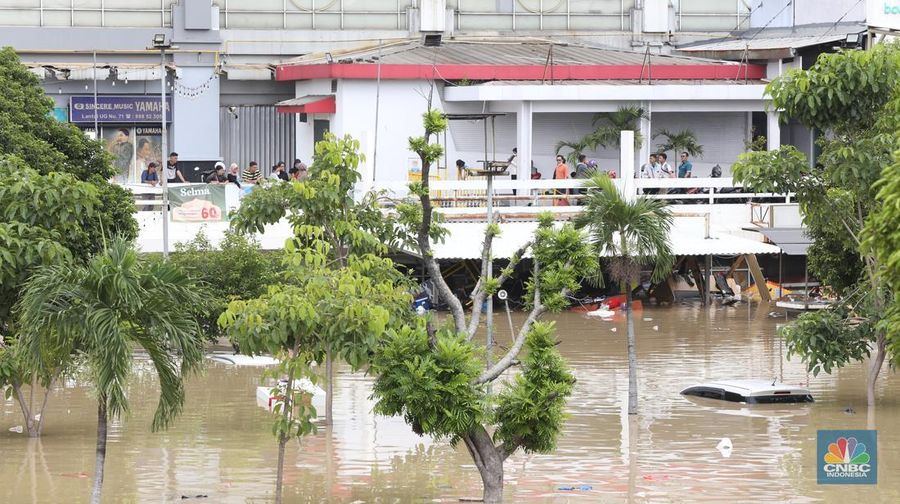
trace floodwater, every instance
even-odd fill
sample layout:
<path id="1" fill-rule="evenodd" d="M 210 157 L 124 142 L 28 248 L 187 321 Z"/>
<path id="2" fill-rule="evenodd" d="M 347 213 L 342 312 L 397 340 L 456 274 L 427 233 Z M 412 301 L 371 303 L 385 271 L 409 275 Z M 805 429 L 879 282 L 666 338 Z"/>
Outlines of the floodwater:
<path id="1" fill-rule="evenodd" d="M 640 415 L 630 420 L 624 413 L 627 390 L 624 322 L 591 320 L 575 313 L 555 316 L 562 351 L 579 380 L 568 408 L 570 416 L 556 452 L 546 455 L 515 454 L 506 464 L 506 497 L 509 502 L 900 502 L 900 376 L 883 376 L 878 385 L 879 403 L 873 419 L 878 432 L 878 486 L 818 486 L 815 476 L 816 429 L 867 428 L 863 367 L 858 365 L 816 378 L 807 375 L 801 362 L 782 360 L 785 351 L 775 332 L 782 319 L 769 318 L 769 307 L 706 308 L 693 304 L 646 310 L 637 315 Z M 104 490 L 104 503 L 148 502 L 262 503 L 271 501 L 277 451 L 267 412 L 255 404 L 255 391 L 262 369 L 211 364 L 203 375 L 188 381 L 186 410 L 169 431 L 153 434 L 149 429 L 156 398 L 156 381 L 145 363 L 141 363 L 130 390 L 131 414 L 111 426 Z M 335 425 L 289 446 L 286 461 L 286 502 L 457 502 L 459 498 L 480 496 L 480 480 L 464 448 L 416 436 L 400 419 L 373 416 L 369 399 L 370 378 L 341 369 L 336 382 Z M 14 402 L 5 401 L 0 419 L 0 503 L 87 503 L 93 471 L 96 409 L 90 390 L 75 383 L 55 391 L 47 408 L 44 438 L 38 441 L 6 430 L 22 422 Z M 778 378 L 787 383 L 809 385 L 818 401 L 813 405 L 745 406 L 687 399 L 677 394 L 683 387 L 706 378 Z M 499 344 L 509 342 L 508 322 L 502 312 L 496 318 Z M 721 455 L 715 445 L 728 436 L 734 447 L 729 459 Z"/>

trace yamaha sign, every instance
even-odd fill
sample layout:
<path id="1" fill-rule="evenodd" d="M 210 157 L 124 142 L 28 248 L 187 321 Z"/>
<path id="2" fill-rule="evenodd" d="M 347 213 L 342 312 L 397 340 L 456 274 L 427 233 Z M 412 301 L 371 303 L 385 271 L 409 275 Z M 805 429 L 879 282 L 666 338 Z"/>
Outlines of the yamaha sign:
<path id="1" fill-rule="evenodd" d="M 871 28 L 894 30 L 900 31 L 900 0 L 867 0 L 866 24 Z"/>

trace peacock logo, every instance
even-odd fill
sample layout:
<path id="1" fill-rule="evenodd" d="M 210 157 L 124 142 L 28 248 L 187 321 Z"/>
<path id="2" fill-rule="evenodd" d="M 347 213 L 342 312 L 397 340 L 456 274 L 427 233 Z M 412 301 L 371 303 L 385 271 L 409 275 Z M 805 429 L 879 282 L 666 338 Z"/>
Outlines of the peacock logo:
<path id="1" fill-rule="evenodd" d="M 818 435 L 817 450 L 818 456 L 817 483 L 822 484 L 877 484 L 877 433 L 873 430 L 819 430 Z"/>
<path id="2" fill-rule="evenodd" d="M 860 443 L 855 437 L 839 437 L 837 441 L 829 444 L 828 451 L 824 457 L 825 464 L 850 464 L 859 465 L 868 464 L 870 460 L 870 456 L 864 443 Z"/>

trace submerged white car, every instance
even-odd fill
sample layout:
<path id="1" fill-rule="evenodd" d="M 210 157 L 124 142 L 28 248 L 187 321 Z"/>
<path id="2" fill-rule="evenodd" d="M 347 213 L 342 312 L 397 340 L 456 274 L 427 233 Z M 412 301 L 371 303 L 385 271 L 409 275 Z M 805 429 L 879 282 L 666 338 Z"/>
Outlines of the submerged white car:
<path id="1" fill-rule="evenodd" d="M 815 402 L 809 390 L 803 387 L 788 385 L 772 381 L 752 380 L 724 380 L 701 383 L 687 388 L 681 391 L 682 395 L 693 396 L 749 404 L 800 403 Z"/>

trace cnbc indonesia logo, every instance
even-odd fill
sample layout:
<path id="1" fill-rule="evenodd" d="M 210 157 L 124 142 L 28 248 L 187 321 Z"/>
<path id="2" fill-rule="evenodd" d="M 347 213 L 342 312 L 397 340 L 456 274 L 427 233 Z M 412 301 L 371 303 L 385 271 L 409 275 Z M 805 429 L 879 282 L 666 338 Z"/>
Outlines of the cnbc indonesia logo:
<path id="1" fill-rule="evenodd" d="M 892 5 L 890 3 L 886 2 L 884 4 L 884 14 L 887 14 L 900 15 L 900 4 L 896 4 Z"/>
<path id="2" fill-rule="evenodd" d="M 877 480 L 877 475 L 875 459 L 876 439 L 875 431 L 819 431 L 819 458 L 817 479 L 820 484 L 875 484 Z"/>

